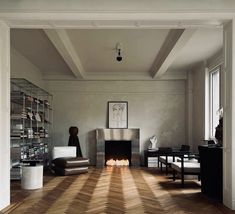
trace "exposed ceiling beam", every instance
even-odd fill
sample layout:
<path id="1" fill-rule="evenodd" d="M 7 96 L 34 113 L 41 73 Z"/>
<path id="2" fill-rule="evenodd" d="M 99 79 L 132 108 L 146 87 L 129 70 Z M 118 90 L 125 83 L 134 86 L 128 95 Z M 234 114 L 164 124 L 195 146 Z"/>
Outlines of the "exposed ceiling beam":
<path id="1" fill-rule="evenodd" d="M 75 50 L 66 31 L 66 30 L 59 29 L 55 30 L 51 30 L 45 29 L 44 31 L 50 40 L 54 45 L 65 61 L 71 70 L 74 76 L 77 78 L 83 79 L 84 78 L 84 74 L 85 72 L 80 59 Z"/>
<path id="2" fill-rule="evenodd" d="M 159 78 L 164 74 L 175 59 L 178 55 L 179 52 L 185 45 L 191 37 L 195 31 L 194 29 L 172 29 L 168 34 L 159 52 L 156 57 L 152 66 L 150 70 L 150 75 L 151 73 L 152 78 Z"/>

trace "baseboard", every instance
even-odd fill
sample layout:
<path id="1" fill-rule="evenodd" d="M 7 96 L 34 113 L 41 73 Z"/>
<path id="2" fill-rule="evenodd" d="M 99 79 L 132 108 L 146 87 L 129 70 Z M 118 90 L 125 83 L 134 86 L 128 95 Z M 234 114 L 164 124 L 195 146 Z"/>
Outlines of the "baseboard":
<path id="1" fill-rule="evenodd" d="M 228 190 L 224 190 L 223 195 L 223 204 L 230 209 L 235 210 L 235 199 L 232 199 L 232 200 L 228 197 L 227 196 L 231 195 L 229 191 Z"/>

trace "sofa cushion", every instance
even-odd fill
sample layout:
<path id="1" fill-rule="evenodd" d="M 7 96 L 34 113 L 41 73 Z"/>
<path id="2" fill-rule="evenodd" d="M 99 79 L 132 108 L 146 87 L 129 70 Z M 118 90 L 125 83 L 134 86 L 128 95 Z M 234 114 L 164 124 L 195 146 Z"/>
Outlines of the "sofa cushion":
<path id="1" fill-rule="evenodd" d="M 53 164 L 58 167 L 62 168 L 66 168 L 81 167 L 88 166 L 89 164 L 89 159 L 80 157 L 60 157 L 62 158 L 57 158 L 53 160 L 52 159 L 52 164 Z"/>
<path id="2" fill-rule="evenodd" d="M 200 171 L 200 163 L 196 162 L 184 162 L 184 172 L 187 173 L 196 173 L 194 174 L 198 173 L 199 175 Z M 171 162 L 171 167 L 178 172 L 181 172 L 181 162 L 173 162 L 172 164 Z"/>
<path id="3" fill-rule="evenodd" d="M 63 168 L 55 166 L 54 165 L 53 170 L 55 173 L 55 174 L 64 176 L 69 175 L 75 175 L 83 173 L 87 173 L 88 172 L 88 168 L 87 166 L 81 167 L 67 168 Z"/>
<path id="4" fill-rule="evenodd" d="M 54 159 L 62 157 L 76 157 L 76 146 L 57 146 L 53 148 L 52 153 L 52 159 Z"/>
<path id="5" fill-rule="evenodd" d="M 184 158 L 184 163 L 187 162 L 194 162 L 198 163 L 198 159 L 192 158 Z M 180 158 L 175 161 L 180 162 L 182 161 L 182 160 Z"/>

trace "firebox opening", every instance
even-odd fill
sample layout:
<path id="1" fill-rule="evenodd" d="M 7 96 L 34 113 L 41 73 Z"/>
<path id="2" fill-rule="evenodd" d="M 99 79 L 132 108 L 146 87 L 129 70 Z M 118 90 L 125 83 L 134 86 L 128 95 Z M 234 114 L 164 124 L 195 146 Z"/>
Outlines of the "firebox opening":
<path id="1" fill-rule="evenodd" d="M 105 165 L 107 165 L 107 161 L 112 159 L 115 160 L 128 160 L 129 162 L 129 166 L 131 166 L 131 141 L 105 141 Z"/>

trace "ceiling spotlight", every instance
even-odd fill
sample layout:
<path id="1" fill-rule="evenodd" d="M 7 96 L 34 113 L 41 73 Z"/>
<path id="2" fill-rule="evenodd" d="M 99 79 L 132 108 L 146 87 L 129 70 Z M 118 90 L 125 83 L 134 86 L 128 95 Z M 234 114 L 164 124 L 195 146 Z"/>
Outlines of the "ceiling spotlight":
<path id="1" fill-rule="evenodd" d="M 116 60 L 120 62 L 121 60 L 122 62 L 123 57 L 121 55 L 122 48 L 122 44 L 121 43 L 117 43 L 116 48 L 117 55 Z"/>

